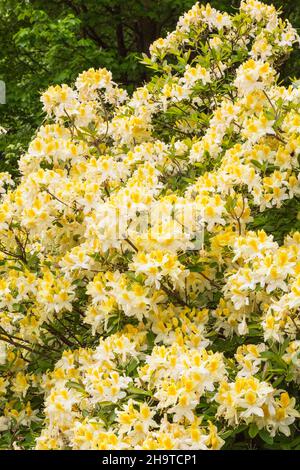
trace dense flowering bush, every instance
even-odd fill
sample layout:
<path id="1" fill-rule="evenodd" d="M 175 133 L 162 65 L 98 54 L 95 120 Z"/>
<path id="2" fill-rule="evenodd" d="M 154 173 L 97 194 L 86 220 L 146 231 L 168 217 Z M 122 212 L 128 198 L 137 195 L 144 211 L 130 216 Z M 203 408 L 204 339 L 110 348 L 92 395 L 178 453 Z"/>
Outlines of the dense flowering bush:
<path id="1" fill-rule="evenodd" d="M 299 417 L 300 347 L 300 233 L 297 215 L 300 192 L 300 90 L 295 80 L 289 87 L 280 86 L 278 71 L 298 37 L 291 25 L 279 17 L 274 7 L 252 0 L 243 1 L 234 17 L 198 3 L 179 20 L 176 30 L 153 44 L 143 62 L 154 70 L 153 79 L 130 96 L 113 82 L 109 71 L 91 69 L 79 75 L 74 86 L 52 86 L 41 96 L 48 120 L 40 127 L 20 163 L 22 178 L 15 187 L 8 174 L 1 174 L 0 239 L 0 363 L 1 447 L 48 449 L 201 449 L 238 448 L 300 448 L 297 422 Z"/>

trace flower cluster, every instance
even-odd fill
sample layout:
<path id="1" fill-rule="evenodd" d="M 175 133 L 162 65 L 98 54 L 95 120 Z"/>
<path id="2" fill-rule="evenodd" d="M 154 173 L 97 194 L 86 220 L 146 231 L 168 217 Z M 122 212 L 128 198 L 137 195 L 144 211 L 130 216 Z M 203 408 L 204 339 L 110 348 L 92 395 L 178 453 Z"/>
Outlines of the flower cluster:
<path id="1" fill-rule="evenodd" d="M 154 42 L 143 62 L 154 71 L 151 80 L 130 95 L 114 83 L 110 71 L 91 69 L 79 75 L 73 86 L 52 86 L 40 97 L 47 117 L 19 162 L 21 177 L 16 183 L 5 173 L 0 174 L 0 446 L 6 448 L 69 449 L 209 449 L 249 447 L 250 443 L 260 448 L 296 448 L 300 444 L 296 437 L 299 408 L 297 397 L 300 378 L 300 205 L 300 90 L 295 82 L 287 87 L 279 85 L 279 66 L 299 39 L 292 26 L 281 18 L 275 8 L 255 0 L 245 0 L 236 15 L 223 14 L 210 6 L 197 4 L 179 19 L 176 30 Z"/>

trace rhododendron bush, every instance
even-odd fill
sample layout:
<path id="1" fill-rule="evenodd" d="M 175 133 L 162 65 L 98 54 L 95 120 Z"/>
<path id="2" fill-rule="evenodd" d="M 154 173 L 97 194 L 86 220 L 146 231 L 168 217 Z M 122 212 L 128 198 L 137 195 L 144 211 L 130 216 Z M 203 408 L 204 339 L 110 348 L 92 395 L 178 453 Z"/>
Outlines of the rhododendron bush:
<path id="1" fill-rule="evenodd" d="M 291 25 L 271 6 L 252 0 L 243 1 L 234 17 L 198 3 L 179 20 L 175 31 L 156 41 L 142 61 L 153 70 L 153 78 L 130 96 L 113 82 L 110 71 L 91 69 L 80 74 L 73 86 L 51 86 L 41 97 L 47 117 L 19 162 L 22 178 L 15 184 L 7 173 L 1 173 L 0 240 L 0 406 L 0 431 L 2 448 L 71 449 L 151 449 L 298 448 L 300 360 L 300 227 L 297 217 L 300 193 L 300 89 L 296 80 L 286 87 L 281 84 L 279 71 L 293 46 L 299 47 L 299 38 Z"/>

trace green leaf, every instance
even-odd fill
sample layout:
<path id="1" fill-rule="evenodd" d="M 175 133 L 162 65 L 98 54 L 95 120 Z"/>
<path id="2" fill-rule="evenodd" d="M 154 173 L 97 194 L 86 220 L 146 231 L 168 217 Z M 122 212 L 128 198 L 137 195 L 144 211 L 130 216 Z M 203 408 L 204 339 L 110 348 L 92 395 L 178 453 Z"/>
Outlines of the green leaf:
<path id="1" fill-rule="evenodd" d="M 255 423 L 251 423 L 249 428 L 248 431 L 250 437 L 252 438 L 256 437 L 257 433 L 258 435 L 259 430 L 256 424 Z"/>
<path id="2" fill-rule="evenodd" d="M 133 372 L 136 371 L 137 368 L 139 364 L 139 362 L 136 358 L 132 358 L 126 367 L 126 375 L 132 375 Z"/>
<path id="3" fill-rule="evenodd" d="M 263 441 L 270 445 L 274 444 L 273 443 L 273 436 L 272 438 L 266 429 L 262 429 L 259 431 L 259 435 Z"/>
<path id="4" fill-rule="evenodd" d="M 251 160 L 251 163 L 256 167 L 260 169 L 262 169 L 262 164 L 259 162 L 255 160 Z"/>
<path id="5" fill-rule="evenodd" d="M 68 388 L 72 388 L 78 391 L 83 394 L 83 395 L 88 396 L 88 394 L 85 389 L 83 384 L 82 383 L 78 383 L 73 381 L 68 381 L 66 384 L 66 385 Z"/>
<path id="6" fill-rule="evenodd" d="M 127 388 L 127 390 L 128 392 L 134 395 L 138 395 L 150 397 L 152 396 L 152 393 L 150 391 L 146 391 L 142 389 L 140 389 L 131 385 Z"/>

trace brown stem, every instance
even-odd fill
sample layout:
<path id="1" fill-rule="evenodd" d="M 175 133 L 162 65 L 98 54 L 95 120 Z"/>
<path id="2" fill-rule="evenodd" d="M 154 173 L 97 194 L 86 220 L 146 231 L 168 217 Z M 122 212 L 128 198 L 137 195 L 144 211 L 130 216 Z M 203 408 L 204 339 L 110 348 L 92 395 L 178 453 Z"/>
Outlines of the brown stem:
<path id="1" fill-rule="evenodd" d="M 127 238 L 125 238 L 125 241 L 133 248 L 135 252 L 138 252 L 138 250 L 136 246 Z"/>

